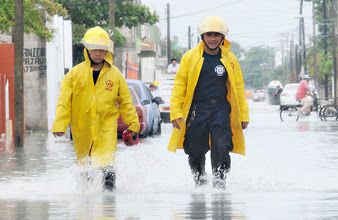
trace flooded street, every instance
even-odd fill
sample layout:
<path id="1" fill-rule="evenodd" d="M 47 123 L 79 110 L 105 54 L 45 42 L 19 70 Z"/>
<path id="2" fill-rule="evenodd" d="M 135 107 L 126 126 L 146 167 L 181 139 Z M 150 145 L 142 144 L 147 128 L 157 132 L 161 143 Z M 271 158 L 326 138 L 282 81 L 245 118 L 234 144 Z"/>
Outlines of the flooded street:
<path id="1" fill-rule="evenodd" d="M 140 140 L 140 145 L 133 147 L 126 147 L 119 139 L 116 164 L 117 170 L 117 190 L 113 192 L 102 192 L 100 184 L 101 177 L 90 169 L 94 179 L 91 183 L 81 180 L 82 169 L 76 166 L 74 149 L 71 142 L 66 139 L 56 139 L 50 134 L 32 134 L 26 138 L 24 149 L 16 149 L 1 142 L 0 155 L 0 219 L 147 219 L 296 219 L 338 219 L 338 122 L 329 122 L 321 121 L 314 116 L 290 123 L 280 122 L 278 106 L 272 106 L 265 103 L 254 103 L 250 101 L 250 127 L 245 131 L 247 155 L 243 156 L 232 154 L 232 167 L 225 191 L 213 189 L 211 181 L 207 186 L 196 188 L 189 168 L 186 155 L 180 149 L 176 154 L 166 150 L 172 128 L 171 124 L 162 124 L 162 135 Z M 210 155 L 207 154 L 206 172 L 211 180 L 211 172 Z"/>

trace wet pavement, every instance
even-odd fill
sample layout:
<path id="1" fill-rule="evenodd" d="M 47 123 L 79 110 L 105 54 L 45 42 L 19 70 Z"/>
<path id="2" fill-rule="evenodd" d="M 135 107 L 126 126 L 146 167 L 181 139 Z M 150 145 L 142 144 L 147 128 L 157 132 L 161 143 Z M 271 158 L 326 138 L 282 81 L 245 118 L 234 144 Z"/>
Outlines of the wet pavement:
<path id="1" fill-rule="evenodd" d="M 203 187 L 195 188 L 187 161 L 187 156 L 181 150 L 176 153 L 170 152 L 166 149 L 172 128 L 170 124 L 163 124 L 162 135 L 140 140 L 140 145 L 133 147 L 126 147 L 119 139 L 116 164 L 117 172 L 117 190 L 113 192 L 102 192 L 100 184 L 101 176 L 94 170 L 86 170 L 94 177 L 92 182 L 83 181 L 80 174 L 84 170 L 76 166 L 74 149 L 71 142 L 67 138 L 56 139 L 50 134 L 32 134 L 25 139 L 25 147 L 21 149 L 13 148 L 10 144 L 0 143 L 0 219 L 148 219 L 298 219 L 338 219 L 338 122 L 329 122 L 321 121 L 314 115 L 296 122 L 285 123 L 280 121 L 278 107 L 262 103 L 249 102 L 250 108 L 250 126 L 245 132 L 247 151 L 247 156 L 232 154 L 232 167 L 228 180 L 226 190 L 222 191 L 213 188 L 211 183 Z M 206 171 L 211 179 L 210 157 L 208 153 Z"/>

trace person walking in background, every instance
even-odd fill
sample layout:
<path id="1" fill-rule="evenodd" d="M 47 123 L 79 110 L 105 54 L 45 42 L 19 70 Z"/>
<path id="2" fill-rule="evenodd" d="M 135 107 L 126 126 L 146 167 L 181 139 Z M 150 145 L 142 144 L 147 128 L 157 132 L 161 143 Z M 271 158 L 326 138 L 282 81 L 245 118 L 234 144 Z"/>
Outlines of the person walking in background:
<path id="1" fill-rule="evenodd" d="M 313 96 L 310 90 L 309 85 L 309 79 L 312 78 L 308 75 L 304 75 L 302 78 L 302 79 L 298 86 L 296 94 L 296 98 L 300 100 L 302 102 L 303 106 L 298 110 L 298 114 L 300 117 L 304 115 L 302 114 L 308 115 L 310 114 L 311 106 L 311 102 L 307 97 L 307 95 L 312 96 Z"/>
<path id="2" fill-rule="evenodd" d="M 168 74 L 176 74 L 179 68 L 180 64 L 178 64 L 176 59 L 174 58 L 172 59 L 171 60 L 171 64 L 168 65 L 168 71 L 167 69 Z"/>
<path id="3" fill-rule="evenodd" d="M 174 128 L 169 143 L 168 150 L 175 152 L 179 148 L 183 148 L 188 157 L 188 161 L 191 169 L 196 186 L 204 185 L 207 181 L 205 173 L 205 154 L 211 149 L 211 161 L 214 187 L 224 189 L 226 176 L 230 169 L 231 163 L 229 152 L 245 155 L 245 143 L 243 129 L 246 129 L 249 123 L 249 109 L 245 96 L 244 83 L 240 66 L 236 58 L 230 50 L 231 45 L 225 38 L 228 33 L 228 28 L 221 18 L 215 16 L 211 16 L 206 18 L 200 25 L 198 31 L 202 41 L 194 48 L 188 51 L 183 55 L 180 67 L 176 75 L 170 101 L 170 119 Z"/>
<path id="4" fill-rule="evenodd" d="M 149 89 L 154 98 L 159 96 L 158 88 L 159 84 L 159 83 L 158 81 L 154 81 L 151 85 L 150 83 Z"/>
<path id="5" fill-rule="evenodd" d="M 85 47 L 84 52 L 85 61 L 72 68 L 63 78 L 59 98 L 57 103 L 55 119 L 52 130 L 53 136 L 63 136 L 70 122 L 71 124 L 74 146 L 77 157 L 77 164 L 83 166 L 90 165 L 101 168 L 103 172 L 103 183 L 104 189 L 111 190 L 115 189 L 115 182 L 116 176 L 114 167 L 114 162 L 117 143 L 117 119 L 121 113 L 123 121 L 127 124 L 130 125 L 128 129 L 132 132 L 132 136 L 137 136 L 140 128 L 138 117 L 126 82 L 123 76 L 120 72 L 113 64 L 113 43 L 110 39 L 106 31 L 97 26 L 88 30 L 82 39 L 82 43 Z"/>

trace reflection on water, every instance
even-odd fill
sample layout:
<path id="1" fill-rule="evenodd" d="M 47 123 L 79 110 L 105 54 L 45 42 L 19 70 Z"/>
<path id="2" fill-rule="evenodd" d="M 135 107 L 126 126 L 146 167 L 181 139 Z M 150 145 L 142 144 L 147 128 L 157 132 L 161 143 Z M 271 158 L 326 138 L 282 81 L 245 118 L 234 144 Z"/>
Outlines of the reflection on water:
<path id="1" fill-rule="evenodd" d="M 232 208 L 231 195 L 222 192 L 218 192 L 220 193 L 208 195 L 199 193 L 195 193 L 191 195 L 190 194 L 191 200 L 188 205 L 187 210 L 185 213 L 185 219 L 223 219 L 227 220 L 229 219 L 233 219 L 232 212 Z"/>
<path id="2" fill-rule="evenodd" d="M 252 112 L 249 129 L 245 131 L 247 150 L 246 157 L 232 154 L 232 169 L 228 178 L 227 189 L 223 191 L 213 189 L 212 184 L 195 189 L 186 156 L 182 150 L 175 153 L 169 152 L 166 148 L 169 141 L 172 127 L 169 123 L 162 126 L 162 136 L 142 139 L 139 145 L 134 147 L 125 147 L 119 139 L 117 157 L 117 191 L 110 193 L 103 192 L 98 182 L 86 183 L 80 175 L 84 170 L 76 166 L 76 159 L 72 144 L 68 139 L 56 139 L 50 134 L 38 134 L 27 136 L 24 148 L 14 148 L 11 144 L 0 143 L 0 219 L 98 219 L 103 218 L 118 219 L 259 219 L 335 219 L 338 215 L 337 169 L 338 165 L 338 122 L 324 122 L 311 117 L 298 122 L 280 123 L 277 106 L 258 106 L 265 103 L 250 103 Z M 211 174 L 210 158 L 207 154 L 207 173 Z M 95 173 L 91 176 L 99 181 L 100 177 L 96 178 Z"/>
<path id="3" fill-rule="evenodd" d="M 198 218 L 202 219 L 206 219 L 208 210 L 207 211 L 207 206 L 206 195 L 204 194 L 192 194 L 191 197 L 191 201 L 189 204 L 187 213 L 188 217 L 186 218 L 191 219 L 198 219 Z"/>

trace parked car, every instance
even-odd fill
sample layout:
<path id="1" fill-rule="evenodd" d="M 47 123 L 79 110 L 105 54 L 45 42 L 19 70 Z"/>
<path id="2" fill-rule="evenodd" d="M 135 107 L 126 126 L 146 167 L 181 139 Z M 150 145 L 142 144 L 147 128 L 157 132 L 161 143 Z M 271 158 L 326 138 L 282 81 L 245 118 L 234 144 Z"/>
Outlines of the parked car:
<path id="1" fill-rule="evenodd" d="M 147 122 L 147 109 L 142 105 L 140 100 L 137 94 L 133 88 L 134 87 L 128 86 L 133 102 L 134 107 L 135 107 L 139 118 L 140 128 L 139 134 L 144 137 L 145 136 L 147 135 L 147 127 L 148 129 Z M 120 116 L 118 119 L 118 121 L 117 132 L 119 136 L 122 136 L 122 134 L 129 126 L 124 123 L 120 114 Z"/>
<path id="2" fill-rule="evenodd" d="M 267 93 L 266 90 L 258 90 L 259 100 L 260 101 L 265 101 L 266 97 L 267 97 Z"/>
<path id="3" fill-rule="evenodd" d="M 256 91 L 258 90 L 254 90 L 253 93 L 253 101 L 255 102 L 259 102 L 260 101 L 258 92 Z"/>
<path id="4" fill-rule="evenodd" d="M 159 97 L 154 98 L 150 92 L 147 86 L 140 80 L 135 80 L 127 79 L 127 84 L 132 87 L 133 87 L 135 91 L 140 99 L 142 105 L 146 108 L 147 114 L 147 124 L 148 126 L 146 134 L 144 136 L 156 134 L 161 134 L 161 125 L 162 121 L 160 117 L 160 112 L 158 106 L 158 105 L 163 103 L 163 100 Z"/>
<path id="5" fill-rule="evenodd" d="M 289 84 L 286 84 L 280 97 L 280 109 L 281 109 L 285 106 L 298 106 L 300 101 L 296 100 L 296 94 L 298 86 L 298 83 L 293 83 Z M 315 91 L 314 92 L 317 96 L 317 98 L 319 98 L 317 93 L 315 87 L 311 85 L 309 85 L 311 91 Z M 307 96 L 312 104 L 313 107 L 313 99 L 311 96 Z"/>

